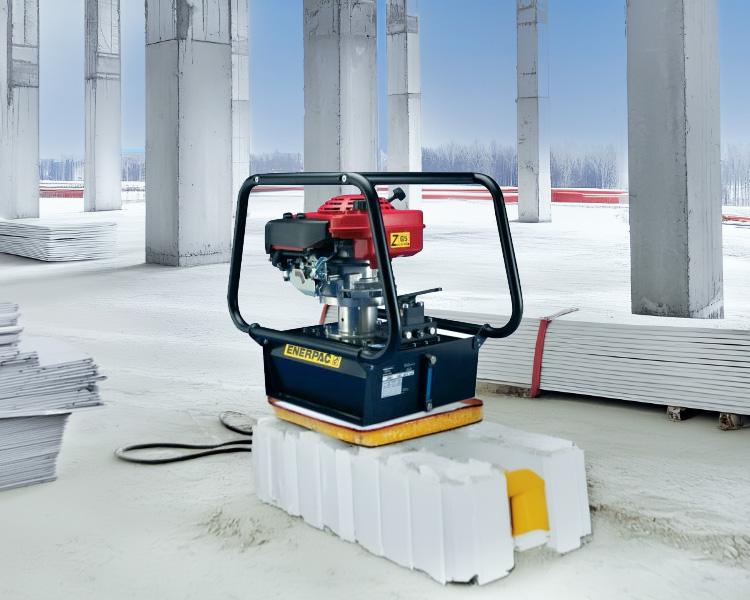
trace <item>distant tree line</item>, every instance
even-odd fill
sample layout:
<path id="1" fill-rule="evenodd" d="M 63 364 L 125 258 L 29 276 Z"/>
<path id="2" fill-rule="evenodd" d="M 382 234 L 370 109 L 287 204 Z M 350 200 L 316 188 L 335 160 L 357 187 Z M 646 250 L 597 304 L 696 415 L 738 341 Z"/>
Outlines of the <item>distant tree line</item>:
<path id="1" fill-rule="evenodd" d="M 257 154 L 251 155 L 250 166 L 250 173 L 297 172 L 303 170 L 303 163 L 302 154 L 298 153 L 287 153 L 276 151 L 272 153 Z"/>
<path id="2" fill-rule="evenodd" d="M 722 174 L 722 201 L 724 205 L 741 206 L 750 206 L 750 146 L 727 146 L 724 150 L 721 164 Z"/>
<path id="3" fill-rule="evenodd" d="M 423 169 L 427 171 L 476 171 L 489 174 L 502 185 L 517 186 L 517 161 L 514 147 L 495 143 L 485 144 L 466 144 L 450 143 L 432 148 L 423 148 Z M 554 149 L 551 154 L 551 184 L 556 187 L 589 187 L 606 188 L 617 187 L 617 158 L 615 150 L 610 145 L 580 153 Z M 271 152 L 251 155 L 251 173 L 277 172 L 294 172 L 303 170 L 303 158 L 301 153 Z M 40 164 L 40 178 L 44 180 L 77 181 L 84 178 L 84 160 L 66 158 L 62 159 L 41 159 Z M 122 181 L 145 181 L 145 153 L 125 153 L 122 158 Z M 735 159 L 736 164 L 743 164 L 747 174 L 750 155 L 746 154 L 744 163 Z M 387 167 L 387 158 L 384 153 L 380 158 L 382 170 Z M 745 174 L 745 190 L 750 179 Z M 737 167 L 730 172 L 737 173 Z"/>
<path id="4" fill-rule="evenodd" d="M 85 162 L 81 159 L 68 158 L 56 159 L 40 159 L 39 168 L 39 176 L 42 181 L 84 181 Z M 145 153 L 124 153 L 121 159 L 121 181 L 137 182 L 145 180 Z"/>
<path id="5" fill-rule="evenodd" d="M 553 147 L 551 151 L 550 169 L 551 173 L 551 182 L 553 187 L 574 188 L 579 187 L 588 188 L 611 189 L 619 188 L 623 185 L 619 180 L 617 152 L 613 146 L 608 145 L 581 151 L 573 151 Z"/>
<path id="6" fill-rule="evenodd" d="M 45 159 L 40 159 L 39 174 L 41 180 L 68 181 L 83 181 L 85 161 L 77 158 Z M 302 170 L 302 155 L 298 153 L 285 153 L 276 151 L 272 153 L 251 155 L 251 171 L 259 173 L 264 172 L 293 172 Z M 129 152 L 123 154 L 121 161 L 122 167 L 121 171 L 122 181 L 144 181 L 146 168 L 144 152 Z"/>
<path id="7" fill-rule="evenodd" d="M 41 180 L 52 181 L 82 181 L 84 174 L 84 164 L 82 160 L 70 158 L 62 158 L 60 159 L 41 159 L 39 165 L 39 176 Z"/>
<path id="8" fill-rule="evenodd" d="M 440 146 L 423 148 L 423 170 L 428 171 L 477 171 L 489 174 L 503 186 L 517 186 L 517 158 L 514 146 L 491 143 L 460 144 L 452 142 Z M 626 182 L 619 181 L 617 151 L 610 145 L 580 150 L 552 147 L 550 166 L 552 187 L 579 187 L 606 188 L 628 187 Z M 724 205 L 750 206 L 750 145 L 732 145 L 723 149 L 721 167 L 722 189 L 722 201 Z M 303 170 L 303 158 L 301 153 L 271 152 L 251 155 L 251 172 L 294 172 Z M 40 161 L 39 173 L 42 180 L 76 181 L 84 178 L 84 163 L 81 159 L 64 158 L 60 159 L 44 159 Z M 143 153 L 125 153 L 122 158 L 122 181 L 145 181 L 145 157 Z M 386 168 L 387 160 L 385 156 L 380 156 L 381 168 Z"/>
<path id="9" fill-rule="evenodd" d="M 515 147 L 493 143 L 485 144 L 476 142 L 470 145 L 451 143 L 431 148 L 423 148 L 423 169 L 427 171 L 476 171 L 485 173 L 493 177 L 500 185 L 517 186 L 517 159 Z M 617 166 L 617 153 L 611 145 L 579 152 L 556 148 L 551 150 L 550 169 L 552 187 L 573 187 L 616 188 L 620 185 Z"/>
<path id="10" fill-rule="evenodd" d="M 131 153 L 123 154 L 121 161 L 122 167 L 122 181 L 132 182 L 145 181 L 145 154 L 141 152 L 142 153 Z"/>
<path id="11" fill-rule="evenodd" d="M 422 154 L 422 166 L 424 171 L 436 171 L 441 172 L 452 171 L 456 172 L 465 171 L 481 172 L 491 176 L 502 186 L 517 186 L 517 161 L 515 148 L 495 143 L 485 144 L 476 143 L 469 145 L 452 142 L 436 147 L 424 147 Z"/>

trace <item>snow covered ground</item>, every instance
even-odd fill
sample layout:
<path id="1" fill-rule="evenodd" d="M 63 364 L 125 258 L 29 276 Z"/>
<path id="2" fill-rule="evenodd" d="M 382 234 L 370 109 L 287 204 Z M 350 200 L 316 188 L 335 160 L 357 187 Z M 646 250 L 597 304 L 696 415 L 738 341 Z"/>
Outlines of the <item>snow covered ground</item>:
<path id="1" fill-rule="evenodd" d="M 362 598 L 542 598 L 750 598 L 750 431 L 719 432 L 713 416 L 705 415 L 680 424 L 667 422 L 658 407 L 554 395 L 535 400 L 486 394 L 487 418 L 516 427 L 574 439 L 586 452 L 594 519 L 594 537 L 583 549 L 560 558 L 542 551 L 523 554 L 515 571 L 506 579 L 481 589 L 437 585 L 424 574 L 412 573 L 257 502 L 253 495 L 249 456 L 229 455 L 166 467 L 142 467 L 116 462 L 111 450 L 128 443 L 162 440 L 199 441 L 232 439 L 215 421 L 219 411 L 233 409 L 265 415 L 260 350 L 232 326 L 225 307 L 227 264 L 177 270 L 143 264 L 143 204 L 131 204 L 123 212 L 86 215 L 87 219 L 117 220 L 120 229 L 117 258 L 90 263 L 46 264 L 0 254 L 0 299 L 20 302 L 27 334 L 61 337 L 92 354 L 110 379 L 101 386 L 106 408 L 80 413 L 71 420 L 60 462 L 60 479 L 52 484 L 0 493 L 0 597 L 15 600 L 57 598 L 95 599 L 146 598 L 180 599 L 294 597 Z M 627 207 L 554 206 L 552 224 L 512 224 L 529 315 L 546 313 L 578 305 L 587 318 L 629 320 Z M 427 202 L 426 248 L 422 255 L 394 262 L 401 292 L 443 285 L 445 291 L 426 298 L 428 306 L 505 313 L 508 309 L 489 203 L 480 202 Z M 263 254 L 261 236 L 265 220 L 301 207 L 300 199 L 264 196 L 253 205 L 242 286 L 246 317 L 280 328 L 313 322 L 320 307 L 285 283 Z M 726 311 L 736 327 L 750 324 L 750 228 L 725 225 Z M 74 203 L 51 200 L 43 203 L 43 214 L 81 209 Z"/>

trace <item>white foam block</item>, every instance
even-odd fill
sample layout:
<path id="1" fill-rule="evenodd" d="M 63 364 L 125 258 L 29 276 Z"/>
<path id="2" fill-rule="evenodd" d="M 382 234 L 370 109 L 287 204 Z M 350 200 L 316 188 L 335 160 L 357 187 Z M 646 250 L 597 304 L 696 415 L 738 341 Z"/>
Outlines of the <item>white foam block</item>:
<path id="1" fill-rule="evenodd" d="M 583 452 L 569 441 L 486 423 L 381 448 L 363 448 L 352 446 L 274 418 L 261 419 L 254 432 L 254 456 L 257 493 L 261 499 L 302 518 L 317 528 L 327 528 L 346 540 L 356 542 L 374 554 L 385 557 L 408 568 L 421 570 L 440 582 L 489 582 L 507 575 L 514 566 L 514 551 L 545 545 L 561 554 L 577 548 L 591 531 Z M 513 539 L 505 471 L 529 468 L 544 478 L 550 531 L 533 531 Z"/>
<path id="2" fill-rule="evenodd" d="M 336 449 L 335 456 L 337 476 L 338 506 L 338 528 L 335 532 L 343 539 L 351 542 L 355 541 L 354 501 L 353 490 L 352 463 L 350 453 L 343 449 Z"/>
<path id="3" fill-rule="evenodd" d="M 591 534 L 591 526 L 583 451 L 570 441 L 549 436 L 521 431 L 490 422 L 483 422 L 473 426 L 413 441 L 425 449 L 461 460 L 473 459 L 486 462 L 508 471 L 530 469 L 543 478 L 545 483 L 545 493 L 550 527 L 549 535 L 526 535 L 515 539 L 517 550 L 526 550 L 546 543 L 549 548 L 559 553 L 564 553 L 580 548 L 583 538 Z"/>

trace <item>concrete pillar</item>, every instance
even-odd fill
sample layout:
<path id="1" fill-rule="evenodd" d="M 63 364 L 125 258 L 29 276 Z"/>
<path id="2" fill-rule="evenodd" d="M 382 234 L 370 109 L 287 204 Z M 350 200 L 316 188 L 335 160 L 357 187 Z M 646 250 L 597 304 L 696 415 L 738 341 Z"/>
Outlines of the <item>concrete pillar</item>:
<path id="1" fill-rule="evenodd" d="M 232 195 L 232 58 L 230 32 L 230 0 L 146 0 L 146 262 L 177 266 L 225 262 L 229 259 Z"/>
<path id="2" fill-rule="evenodd" d="M 631 298 L 633 313 L 681 317 L 718 318 L 723 316 L 722 236 L 721 227 L 719 66 L 717 0 L 630 0 L 627 4 L 628 104 L 631 270 Z"/>
<path id="3" fill-rule="evenodd" d="M 39 13 L 38 0 L 0 0 L 0 218 L 10 218 L 39 217 Z"/>
<path id="4" fill-rule="evenodd" d="M 378 165 L 376 37 L 376 0 L 304 0 L 304 83 L 305 87 L 304 158 L 306 171 L 374 171 Z M 310 187 L 305 190 L 305 210 L 315 210 L 328 198 L 340 192 L 340 188 L 322 187 Z"/>
<path id="5" fill-rule="evenodd" d="M 523 222 L 546 222 L 551 220 L 550 146 L 548 136 L 549 75 L 548 38 L 547 26 L 548 20 L 547 0 L 517 0 L 517 148 L 519 203 L 519 220 Z"/>
<path id="6" fill-rule="evenodd" d="M 12 187 L 10 179 L 11 172 L 9 163 L 11 154 L 9 130 L 10 105 L 9 100 L 9 84 L 11 71 L 9 60 L 9 44 L 11 27 L 10 16 L 11 0 L 0 0 L 0 218 L 6 218 L 15 213 L 15 202 L 11 200 L 11 191 Z"/>
<path id="7" fill-rule="evenodd" d="M 84 207 L 85 211 L 118 210 L 122 207 L 121 143 L 120 22 L 120 0 L 86 0 L 85 11 L 86 31 L 85 54 L 86 58 L 85 71 L 85 176 Z"/>
<path id="8" fill-rule="evenodd" d="M 388 161 L 388 171 L 422 171 L 421 123 L 421 88 L 419 34 L 418 16 L 412 12 L 413 0 L 388 0 L 387 9 L 388 102 L 389 116 Z M 407 194 L 406 205 L 415 208 L 421 203 L 421 186 L 414 185 L 404 187 Z"/>
<path id="9" fill-rule="evenodd" d="M 250 174 L 250 114 L 249 79 L 248 0 L 231 0 L 232 16 L 231 28 L 232 40 L 232 117 L 233 139 L 232 152 L 233 174 L 232 195 L 236 197 L 243 182 Z"/>

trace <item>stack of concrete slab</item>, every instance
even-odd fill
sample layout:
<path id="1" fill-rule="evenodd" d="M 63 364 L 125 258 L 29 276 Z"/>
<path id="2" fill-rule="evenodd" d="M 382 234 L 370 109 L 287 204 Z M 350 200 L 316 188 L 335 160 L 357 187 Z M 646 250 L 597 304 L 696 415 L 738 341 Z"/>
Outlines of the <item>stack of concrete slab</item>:
<path id="1" fill-rule="evenodd" d="M 65 424 L 72 411 L 101 404 L 97 383 L 104 378 L 99 374 L 97 366 L 90 357 L 59 341 L 46 338 L 30 338 L 20 339 L 21 329 L 18 325 L 18 306 L 11 304 L 0 304 L 0 489 L 4 489 L 48 481 L 55 478 L 57 456 L 60 450 Z"/>
<path id="2" fill-rule="evenodd" d="M 49 414 L 41 413 L 20 417 L 0 417 L 0 490 L 8 489 L 52 481 L 56 478 L 56 462 L 61 446 L 65 426 L 70 413 L 62 412 Z"/>
<path id="3" fill-rule="evenodd" d="M 0 220 L 0 253 L 7 253 L 43 261 L 73 261 L 109 258 L 114 256 L 116 224 L 112 222 L 94 221 L 75 222 L 67 219 L 17 219 L 15 220 Z"/>
<path id="4" fill-rule="evenodd" d="M 750 415 L 750 330 L 693 324 L 663 325 L 583 321 L 563 318 L 550 321 L 541 353 L 540 386 L 542 390 L 562 392 L 728 413 Z M 488 340 L 480 352 L 478 379 L 502 385 L 530 388 L 532 380 L 539 319 L 524 319 L 518 331 L 507 339 Z M 430 311 L 432 315 L 482 324 L 503 321 L 503 316 L 445 311 Z"/>
<path id="5" fill-rule="evenodd" d="M 31 407 L 35 410 L 72 410 L 101 404 L 97 383 L 103 379 L 92 358 L 60 341 L 49 338 L 29 338 L 20 343 L 18 358 L 24 360 L 23 364 L 4 365 L 0 366 L 0 414 L 16 411 L 25 411 Z"/>
<path id="6" fill-rule="evenodd" d="M 14 359 L 19 355 L 18 345 L 22 328 L 18 324 L 19 313 L 17 305 L 8 303 L 0 303 L 0 366 L 6 362 Z"/>
<path id="7" fill-rule="evenodd" d="M 254 430 L 253 454 L 257 497 L 318 528 L 327 528 L 345 540 L 358 543 L 371 552 L 408 568 L 420 570 L 442 583 L 476 581 L 479 585 L 506 576 L 514 567 L 514 552 L 543 546 L 561 554 L 577 549 L 591 530 L 583 452 L 570 441 L 519 431 L 495 424 L 484 423 L 407 442 L 376 448 L 356 447 L 271 417 L 260 420 Z M 520 497 L 525 494 L 540 494 L 530 503 Z"/>

